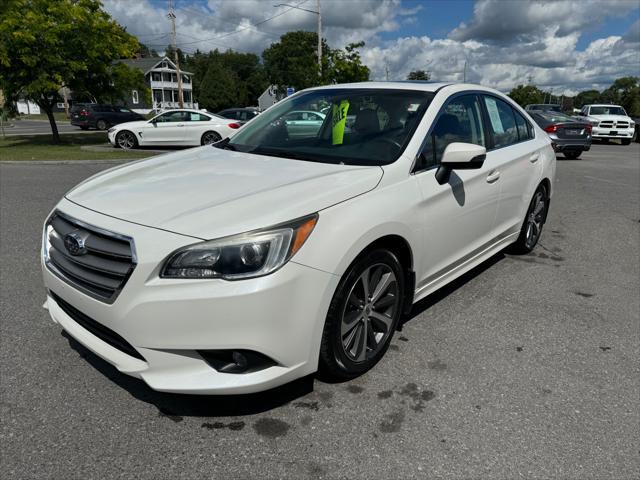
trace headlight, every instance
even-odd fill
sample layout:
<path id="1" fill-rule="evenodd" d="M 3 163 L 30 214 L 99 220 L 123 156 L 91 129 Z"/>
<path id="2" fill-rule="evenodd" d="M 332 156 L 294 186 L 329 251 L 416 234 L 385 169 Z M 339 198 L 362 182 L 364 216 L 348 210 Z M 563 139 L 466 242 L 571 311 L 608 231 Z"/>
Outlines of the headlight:
<path id="1" fill-rule="evenodd" d="M 589 122 L 592 126 L 593 127 L 598 127 L 600 122 L 596 120 L 589 120 Z"/>
<path id="2" fill-rule="evenodd" d="M 318 215 L 314 214 L 288 223 L 271 228 L 199 243 L 175 251 L 164 264 L 160 276 L 164 278 L 191 278 L 196 279 L 222 278 L 228 280 L 244 279 L 267 275 L 282 267 L 302 246 L 313 230 L 318 220 Z"/>
<path id="3" fill-rule="evenodd" d="M 112 127 L 108 129 L 107 132 L 108 133 L 112 133 L 117 129 L 114 127 Z"/>

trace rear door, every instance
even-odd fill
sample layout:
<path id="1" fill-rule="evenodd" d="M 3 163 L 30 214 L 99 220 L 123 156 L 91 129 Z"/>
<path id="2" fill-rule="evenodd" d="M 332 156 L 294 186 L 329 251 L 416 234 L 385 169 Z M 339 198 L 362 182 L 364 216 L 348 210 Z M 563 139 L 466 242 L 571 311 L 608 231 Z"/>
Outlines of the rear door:
<path id="1" fill-rule="evenodd" d="M 184 142 L 185 145 L 196 146 L 201 145 L 202 136 L 207 130 L 215 131 L 211 118 L 207 115 L 196 112 L 185 112 L 186 116 L 184 124 L 185 131 Z"/>
<path id="2" fill-rule="evenodd" d="M 542 171 L 542 163 L 541 153 L 545 143 L 535 138 L 534 129 L 524 117 L 506 101 L 495 96 L 482 94 L 490 138 L 490 149 L 487 153 L 487 162 L 491 165 L 500 187 L 500 195 L 497 212 L 494 235 L 499 236 L 518 232 L 523 222 L 526 209 L 539 182 Z"/>

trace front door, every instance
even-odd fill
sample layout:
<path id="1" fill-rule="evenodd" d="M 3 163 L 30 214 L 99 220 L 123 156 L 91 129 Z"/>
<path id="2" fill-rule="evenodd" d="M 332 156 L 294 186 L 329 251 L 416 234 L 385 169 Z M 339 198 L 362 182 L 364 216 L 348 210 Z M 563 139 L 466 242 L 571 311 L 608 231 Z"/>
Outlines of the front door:
<path id="1" fill-rule="evenodd" d="M 418 292 L 427 289 L 449 272 L 474 257 L 493 243 L 495 219 L 499 194 L 499 179 L 495 179 L 495 169 L 491 161 L 486 161 L 481 168 L 470 170 L 453 170 L 449 182 L 441 185 L 436 181 L 435 174 L 446 146 L 454 142 L 461 142 L 487 146 L 487 138 L 482 119 L 482 110 L 478 96 L 473 93 L 454 97 L 445 104 L 427 138 L 415 169 L 415 177 L 420 187 L 422 196 L 422 210 L 421 219 L 424 235 L 420 272 L 416 271 Z"/>
<path id="2" fill-rule="evenodd" d="M 180 145 L 184 140 L 186 132 L 185 129 L 188 112 L 180 111 L 170 111 L 159 115 L 145 125 L 140 130 L 142 134 L 142 143 L 146 145 Z"/>

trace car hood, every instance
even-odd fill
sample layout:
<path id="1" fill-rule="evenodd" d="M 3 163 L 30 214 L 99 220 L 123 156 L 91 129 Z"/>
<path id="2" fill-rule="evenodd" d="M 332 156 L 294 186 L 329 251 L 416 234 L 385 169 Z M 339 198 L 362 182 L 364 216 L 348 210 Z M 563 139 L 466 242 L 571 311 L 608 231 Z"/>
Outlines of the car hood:
<path id="1" fill-rule="evenodd" d="M 145 126 L 149 123 L 148 120 L 140 120 L 138 121 L 132 121 L 128 122 L 120 123 L 115 126 L 118 130 L 126 128 L 132 129 L 135 128 L 139 128 Z"/>
<path id="2" fill-rule="evenodd" d="M 83 207 L 130 222 L 204 239 L 217 238 L 278 224 L 321 210 L 371 190 L 378 184 L 383 174 L 382 168 L 374 166 L 351 166 L 310 162 L 236 152 L 205 146 L 160 156 L 117 167 L 90 178 L 67 193 L 66 198 Z"/>
<path id="3" fill-rule="evenodd" d="M 628 122 L 632 121 L 630 117 L 622 115 L 589 115 L 589 118 L 594 119 L 600 121 L 619 121 Z"/>

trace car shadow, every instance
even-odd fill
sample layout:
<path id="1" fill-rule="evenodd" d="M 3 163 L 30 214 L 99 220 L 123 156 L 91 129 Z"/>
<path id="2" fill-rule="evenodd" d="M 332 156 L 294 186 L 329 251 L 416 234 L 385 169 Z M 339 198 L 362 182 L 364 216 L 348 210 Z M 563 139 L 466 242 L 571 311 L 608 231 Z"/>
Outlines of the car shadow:
<path id="1" fill-rule="evenodd" d="M 502 260 L 507 257 L 503 252 L 499 252 L 472 269 L 426 297 L 414 304 L 410 312 L 403 317 L 399 326 L 399 331 L 407 323 L 427 310 L 438 303 L 445 298 Z"/>
<path id="2" fill-rule="evenodd" d="M 156 407 L 160 415 L 169 417 L 175 421 L 179 421 L 184 417 L 231 417 L 258 414 L 284 405 L 313 391 L 314 377 L 310 375 L 273 389 L 259 393 L 238 395 L 196 395 L 167 393 L 154 391 L 141 380 L 124 374 L 86 348 L 63 330 L 61 335 L 67 339 L 71 347 L 93 367 L 110 380 L 128 392 L 132 397 Z"/>

